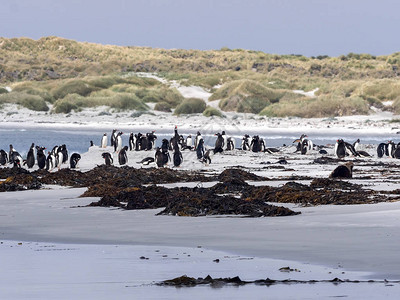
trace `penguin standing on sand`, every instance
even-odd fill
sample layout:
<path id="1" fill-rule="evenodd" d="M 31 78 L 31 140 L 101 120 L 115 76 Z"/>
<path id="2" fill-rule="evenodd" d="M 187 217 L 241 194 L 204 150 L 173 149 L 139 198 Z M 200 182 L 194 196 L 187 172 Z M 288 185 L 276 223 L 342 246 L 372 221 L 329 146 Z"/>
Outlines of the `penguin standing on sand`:
<path id="1" fill-rule="evenodd" d="M 211 164 L 211 154 L 212 156 L 211 150 L 207 150 L 204 155 L 202 159 L 202 162 L 206 164 L 206 165 Z"/>
<path id="2" fill-rule="evenodd" d="M 345 157 L 346 155 L 346 147 L 344 142 L 343 139 L 338 139 L 336 142 L 334 150 L 334 154 L 340 159 Z"/>
<path id="3" fill-rule="evenodd" d="M 395 149 L 395 145 L 393 141 L 391 140 L 389 141 L 388 141 L 386 149 L 385 154 L 391 158 L 393 158 L 393 156 Z"/>
<path id="4" fill-rule="evenodd" d="M 164 139 L 162 140 L 161 151 L 164 152 L 168 151 L 169 147 L 169 141 L 166 139 Z"/>
<path id="5" fill-rule="evenodd" d="M 230 136 L 227 140 L 227 145 L 226 149 L 227 151 L 234 150 L 235 148 L 235 140 L 231 137 Z"/>
<path id="6" fill-rule="evenodd" d="M 245 150 L 246 151 L 250 150 L 250 141 L 249 143 L 250 136 L 246 134 L 245 134 L 242 139 L 241 150 Z"/>
<path id="7" fill-rule="evenodd" d="M 303 156 L 313 149 L 313 143 L 311 140 L 307 139 L 309 137 L 305 134 L 302 134 L 299 139 L 297 139 L 292 143 L 294 143 L 298 142 L 297 147 L 295 152 L 301 151 L 300 152 Z"/>
<path id="8" fill-rule="evenodd" d="M 106 166 L 111 166 L 113 163 L 113 159 L 112 155 L 108 152 L 104 152 L 103 154 L 102 152 L 102 157 L 104 158 Z"/>
<path id="9" fill-rule="evenodd" d="M 174 166 L 177 167 L 179 167 L 183 161 L 182 153 L 180 151 L 178 147 L 177 146 L 174 150 L 173 157 Z"/>
<path id="10" fill-rule="evenodd" d="M 260 139 L 258 135 L 257 135 L 253 136 L 253 137 L 252 141 L 250 145 L 251 151 L 256 152 L 260 152 L 261 150 L 261 148 Z"/>
<path id="11" fill-rule="evenodd" d="M 197 146 L 196 151 L 197 157 L 198 159 L 202 159 L 204 155 L 204 140 L 202 139 L 200 139 Z"/>
<path id="12" fill-rule="evenodd" d="M 400 157 L 400 142 L 396 145 L 393 155 L 394 158 L 399 159 Z"/>
<path id="13" fill-rule="evenodd" d="M 111 134 L 110 141 L 112 147 L 114 147 L 117 135 L 117 129 L 113 129 Z"/>
<path id="14" fill-rule="evenodd" d="M 101 140 L 101 148 L 106 148 L 107 146 L 107 135 L 105 132 Z"/>
<path id="15" fill-rule="evenodd" d="M 122 139 L 121 134 L 122 136 L 123 132 L 118 132 L 118 135 L 117 133 L 116 138 L 114 142 L 114 151 L 116 152 L 120 152 L 122 148 Z"/>
<path id="16" fill-rule="evenodd" d="M 80 154 L 77 153 L 73 153 L 70 158 L 70 167 L 71 169 L 75 169 L 76 168 L 78 163 L 81 158 Z"/>
<path id="17" fill-rule="evenodd" d="M 156 131 L 152 131 L 152 132 L 146 134 L 147 142 L 147 146 L 145 150 L 152 150 L 155 144 L 155 139 L 156 141 L 157 137 L 154 133 Z"/>
<path id="18" fill-rule="evenodd" d="M 0 151 L 0 165 L 4 165 L 3 166 L 7 164 L 8 162 L 8 157 L 7 152 L 2 149 Z"/>
<path id="19" fill-rule="evenodd" d="M 129 151 L 131 151 L 135 150 L 136 146 L 136 139 L 135 135 L 131 132 L 129 138 Z"/>
<path id="20" fill-rule="evenodd" d="M 158 146 L 156 149 L 155 157 L 155 161 L 158 167 L 164 167 L 164 165 L 166 165 L 170 159 L 169 153 L 167 149 L 167 151 L 162 151 Z"/>
<path id="21" fill-rule="evenodd" d="M 29 169 L 33 167 L 35 163 L 34 147 L 35 147 L 34 143 L 33 142 L 29 150 L 27 155 L 26 164 Z"/>
<path id="22" fill-rule="evenodd" d="M 188 135 L 186 139 L 186 143 L 185 141 L 186 147 L 184 147 L 190 150 L 192 149 L 192 144 L 193 144 L 192 140 L 192 136 L 190 135 Z"/>
<path id="23" fill-rule="evenodd" d="M 377 148 L 377 154 L 378 158 L 382 158 L 385 153 L 386 144 L 384 143 L 380 143 Z"/>
<path id="24" fill-rule="evenodd" d="M 46 159 L 46 170 L 49 171 L 51 170 L 56 166 L 55 161 L 56 160 L 52 151 L 50 152 L 49 150 L 48 155 Z"/>
<path id="25" fill-rule="evenodd" d="M 227 146 L 228 144 L 227 140 L 228 138 L 225 132 L 226 131 L 222 131 L 221 135 L 223 139 L 224 145 L 223 143 L 224 147 L 223 145 L 223 150 L 227 150 Z"/>
<path id="26" fill-rule="evenodd" d="M 128 150 L 128 146 L 126 146 L 122 148 L 119 152 L 118 157 L 119 163 L 120 165 L 124 165 L 128 163 L 128 159 L 126 151 Z"/>
<path id="27" fill-rule="evenodd" d="M 36 146 L 37 158 L 38 165 L 39 169 L 44 169 L 46 166 L 46 155 L 44 153 L 45 147 L 42 147 Z"/>
<path id="28" fill-rule="evenodd" d="M 353 144 L 353 146 L 355 150 L 356 151 L 357 151 L 360 143 L 360 139 L 357 139 Z"/>
<path id="29" fill-rule="evenodd" d="M 200 132 L 198 130 L 196 137 L 195 136 L 194 149 L 196 150 L 200 142 L 200 140 L 201 140 L 203 139 Z M 204 144 L 204 141 L 203 142 Z"/>
<path id="30" fill-rule="evenodd" d="M 11 165 L 12 163 L 14 167 L 21 167 L 21 162 L 22 164 L 23 160 L 20 154 L 16 151 L 12 145 L 11 143 L 10 145 L 9 158 L 9 162 Z"/>
<path id="31" fill-rule="evenodd" d="M 215 143 L 214 153 L 221 153 L 223 152 L 224 144 L 224 139 L 222 135 L 223 134 L 218 133 L 214 135 L 218 136 L 217 137 L 217 139 Z"/>

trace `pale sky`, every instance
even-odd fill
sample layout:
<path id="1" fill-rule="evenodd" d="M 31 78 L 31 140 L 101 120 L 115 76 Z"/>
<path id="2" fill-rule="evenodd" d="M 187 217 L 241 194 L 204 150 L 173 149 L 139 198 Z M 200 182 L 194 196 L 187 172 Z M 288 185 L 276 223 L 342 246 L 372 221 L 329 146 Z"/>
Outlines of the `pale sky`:
<path id="1" fill-rule="evenodd" d="M 223 47 L 259 50 L 269 53 L 284 54 L 302 54 L 308 56 L 325 55 L 336 56 L 352 52 L 379 55 L 389 54 L 400 51 L 400 0 L 264 0 L 114 0 L 110 1 L 100 0 L 0 0 L 0 37 L 27 37 L 35 39 L 45 36 L 53 35 L 75 40 L 107 44 L 166 48 L 201 49 L 219 49 Z"/>

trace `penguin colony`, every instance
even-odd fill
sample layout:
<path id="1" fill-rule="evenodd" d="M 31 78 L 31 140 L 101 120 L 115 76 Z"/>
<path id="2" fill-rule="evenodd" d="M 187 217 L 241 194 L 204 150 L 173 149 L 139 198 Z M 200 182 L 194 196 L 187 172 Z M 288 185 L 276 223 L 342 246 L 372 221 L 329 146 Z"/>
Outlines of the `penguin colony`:
<path id="1" fill-rule="evenodd" d="M 225 131 L 215 133 L 216 139 L 214 148 L 207 148 L 200 132 L 193 136 L 189 135 L 185 138 L 177 132 L 179 127 L 175 126 L 173 136 L 169 139 L 163 139 L 160 147 L 154 147 L 157 137 L 154 130 L 146 134 L 138 133 L 130 133 L 128 145 L 123 146 L 122 139 L 123 132 L 113 129 L 109 140 L 119 165 L 128 165 L 128 151 L 155 151 L 153 155 L 147 157 L 136 163 L 147 165 L 154 164 L 158 167 L 164 167 L 172 163 L 173 167 L 180 167 L 184 160 L 184 152 L 194 153 L 199 161 L 207 165 L 212 163 L 214 155 L 227 151 L 238 150 L 254 152 L 274 153 L 281 151 L 276 148 L 267 147 L 264 139 L 257 135 L 252 136 L 245 134 L 241 140 L 240 147 L 236 148 L 236 142 L 234 138 L 226 135 Z M 46 148 L 32 143 L 24 160 L 19 152 L 10 144 L 8 152 L 0 148 L 0 166 L 23 167 L 30 169 L 37 165 L 39 169 L 45 169 L 49 171 L 60 169 L 62 165 L 67 165 L 69 160 L 69 168 L 76 169 L 82 156 L 78 153 L 73 153 L 70 158 L 65 144 L 56 146 L 46 153 Z M 337 139 L 334 148 L 334 155 L 340 159 L 347 157 L 372 157 L 369 153 L 359 150 L 360 138 L 353 143 L 346 142 L 342 139 Z M 325 146 L 316 145 L 303 133 L 299 138 L 293 141 L 296 146 L 296 152 L 305 155 L 314 151 L 323 155 L 328 154 Z M 400 158 L 400 142 L 396 144 L 391 141 L 377 145 L 377 157 Z M 108 151 L 101 153 L 105 165 L 114 165 L 113 154 Z M 344 171 L 345 177 L 351 177 L 353 165 L 345 164 L 339 168 L 340 173 Z M 100 148 L 108 148 L 108 136 L 105 132 L 100 141 Z M 90 141 L 90 146 L 95 147 L 93 141 Z M 336 177 L 337 173 L 332 173 L 332 177 Z"/>

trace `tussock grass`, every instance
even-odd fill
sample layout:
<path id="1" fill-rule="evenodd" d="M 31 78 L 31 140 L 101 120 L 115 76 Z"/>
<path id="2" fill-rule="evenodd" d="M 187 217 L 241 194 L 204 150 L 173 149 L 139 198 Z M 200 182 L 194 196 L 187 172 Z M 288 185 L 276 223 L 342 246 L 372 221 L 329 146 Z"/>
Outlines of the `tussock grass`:
<path id="1" fill-rule="evenodd" d="M 260 115 L 271 117 L 281 117 L 294 116 L 307 118 L 320 117 L 329 117 L 349 115 L 368 114 L 369 112 L 369 106 L 367 102 L 360 97 L 341 98 L 330 96 L 328 97 L 319 97 L 315 99 L 304 98 L 300 100 L 270 105 L 260 112 Z"/>
<path id="2" fill-rule="evenodd" d="M 38 111 L 47 111 L 50 109 L 49 108 L 44 100 L 40 96 L 36 95 L 31 95 L 24 92 L 10 92 L 12 93 L 2 94 L 0 96 L 0 104 L 11 103 L 17 104 L 27 108 L 31 110 Z"/>
<path id="3" fill-rule="evenodd" d="M 222 112 L 215 108 L 210 106 L 207 106 L 205 110 L 203 111 L 203 115 L 207 117 L 215 116 L 219 117 L 223 117 L 223 116 Z"/>
<path id="4" fill-rule="evenodd" d="M 204 100 L 196 98 L 186 98 L 181 104 L 177 106 L 174 112 L 175 115 L 188 114 L 190 114 L 203 113 L 206 108 L 206 104 Z"/>
<path id="5" fill-rule="evenodd" d="M 4 94 L 8 93 L 8 90 L 4 88 L 1 88 L 0 86 L 0 94 Z"/>
<path id="6" fill-rule="evenodd" d="M 58 87 L 53 90 L 52 92 L 55 99 L 61 99 L 68 95 L 69 94 L 77 94 L 82 96 L 86 96 L 90 94 L 90 93 L 94 91 L 99 90 L 99 88 L 92 86 L 86 82 L 82 80 L 78 79 L 74 79 L 76 80 L 71 80 L 66 82 L 62 84 Z"/>
<path id="7" fill-rule="evenodd" d="M 154 110 L 158 111 L 167 112 L 171 112 L 171 108 L 172 108 L 170 104 L 166 102 L 159 102 L 155 105 Z"/>

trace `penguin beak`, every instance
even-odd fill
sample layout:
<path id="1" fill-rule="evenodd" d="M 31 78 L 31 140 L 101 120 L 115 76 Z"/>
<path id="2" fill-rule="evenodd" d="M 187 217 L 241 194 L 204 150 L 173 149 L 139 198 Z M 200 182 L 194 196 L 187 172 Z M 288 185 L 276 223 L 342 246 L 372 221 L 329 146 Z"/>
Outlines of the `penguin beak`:
<path id="1" fill-rule="evenodd" d="M 297 143 L 302 141 L 300 139 L 296 139 L 296 140 L 292 142 L 294 143 L 298 142 Z"/>

